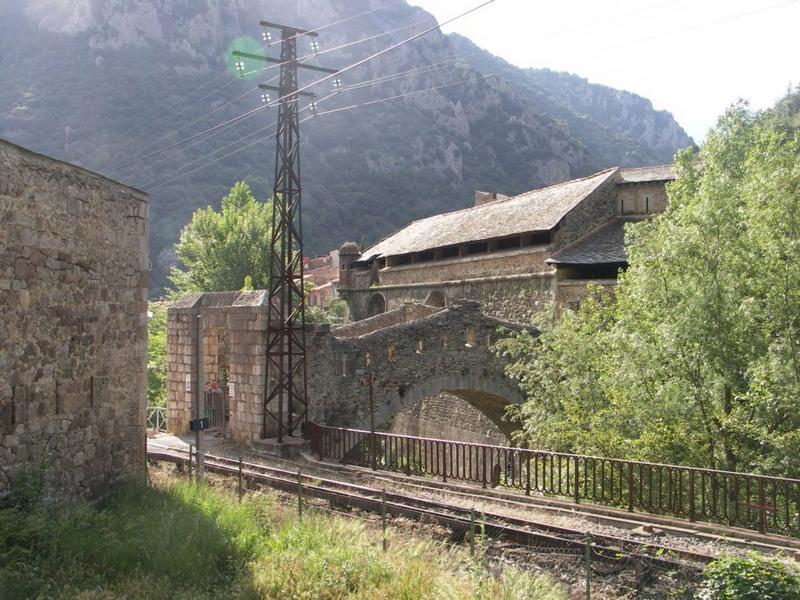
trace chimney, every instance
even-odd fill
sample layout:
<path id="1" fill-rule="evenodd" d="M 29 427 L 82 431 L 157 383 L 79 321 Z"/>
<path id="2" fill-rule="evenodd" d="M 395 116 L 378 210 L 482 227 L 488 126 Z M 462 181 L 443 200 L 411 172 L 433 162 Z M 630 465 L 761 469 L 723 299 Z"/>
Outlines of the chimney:
<path id="1" fill-rule="evenodd" d="M 474 195 L 475 205 L 476 207 L 493 202 L 506 199 L 508 196 L 494 192 L 475 191 Z"/>

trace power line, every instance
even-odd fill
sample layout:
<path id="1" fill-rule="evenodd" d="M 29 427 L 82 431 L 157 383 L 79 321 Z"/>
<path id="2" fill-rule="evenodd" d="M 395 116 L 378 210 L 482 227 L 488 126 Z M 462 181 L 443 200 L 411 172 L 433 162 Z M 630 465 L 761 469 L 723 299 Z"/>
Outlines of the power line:
<path id="1" fill-rule="evenodd" d="M 163 109 L 156 108 L 154 112 L 149 116 L 153 117 L 155 116 L 160 112 L 166 112 L 179 105 L 188 97 L 216 81 L 225 74 L 224 71 L 223 73 L 219 73 L 200 85 L 183 95 L 177 100 Z M 119 137 L 125 137 L 130 132 L 140 128 L 139 124 L 131 126 L 123 132 Z M 216 89 L 218 90 L 223 88 L 221 87 Z M 133 139 L 138 139 L 141 134 L 138 137 Z"/>
<path id="2" fill-rule="evenodd" d="M 351 91 L 362 89 L 371 86 L 391 82 L 406 77 L 420 74 L 424 74 L 440 70 L 451 63 L 461 61 L 465 57 L 456 57 L 447 60 L 397 73 L 379 77 L 347 86 L 337 90 L 322 98 L 316 100 L 317 105 L 335 96 Z M 192 147 L 207 140 L 207 137 L 196 141 L 176 152 L 166 156 L 161 160 L 166 160 L 181 153 L 185 149 Z M 211 154 L 182 166 L 176 170 L 180 170 L 208 157 L 221 150 L 237 143 L 236 141 L 212 152 Z M 157 163 L 142 168 L 131 176 L 137 176 L 156 166 Z M 147 183 L 145 187 L 163 178 L 162 175 Z M 252 133 L 240 139 L 246 139 L 254 135 Z M 256 131 L 261 133 L 265 127 Z M 466 57 L 472 56 L 473 53 L 466 55 Z M 299 110 L 306 111 L 308 107 Z M 171 175 L 174 171 L 166 175 Z"/>
<path id="3" fill-rule="evenodd" d="M 405 30 L 410 28 L 419 26 L 431 20 L 418 22 L 347 43 L 318 53 L 322 54 L 336 51 Z M 172 145 L 141 156 L 126 162 L 113 166 L 105 171 L 109 174 L 146 159 L 159 154 L 174 147 L 174 145 Z M 223 107 L 219 107 L 213 111 L 208 112 L 180 129 L 184 129 L 197 122 L 203 119 Z M 250 74 L 281 66 L 283 63 L 278 63 L 269 65 L 261 69 L 245 73 L 244 75 Z M 232 79 L 203 97 L 203 99 L 212 95 L 238 79 Z M 301 65 L 317 55 L 310 54 L 299 59 Z M 155 143 L 166 140 L 177 132 L 172 132 L 160 138 Z M 229 101 L 226 105 L 252 92 L 251 90 Z M 196 139 L 194 136 L 175 143 L 180 144 Z M 173 115 L 174 117 L 185 112 L 186 108 Z M 270 82 L 278 77 L 276 76 L 269 80 Z M 270 106 L 265 106 L 258 109 L 268 108 Z M 277 102 L 270 105 L 274 106 Z"/>
<path id="4" fill-rule="evenodd" d="M 337 51 L 396 33 L 432 22 L 434 22 L 434 18 L 409 24 L 390 30 L 341 44 L 341 45 L 311 53 L 297 59 L 300 64 L 302 64 L 321 55 Z M 282 66 L 285 63 L 277 62 L 267 66 L 242 73 L 240 77 L 244 77 L 262 72 L 266 70 Z"/>
<path id="5" fill-rule="evenodd" d="M 212 133 L 236 123 L 273 105 L 269 104 L 258 107 L 205 130 L 199 133 L 160 149 L 151 152 L 126 162 L 106 172 L 109 174 L 146 159 L 155 156 L 179 146 Z"/>
<path id="6" fill-rule="evenodd" d="M 609 51 L 652 40 L 719 24 L 760 13 L 765 12 L 793 4 L 797 3 L 800 0 L 788 0 L 788 1 L 746 12 L 740 13 L 719 19 L 717 19 L 662 33 L 633 40 L 616 45 L 598 49 L 594 51 Z"/>
<path id="7" fill-rule="evenodd" d="M 321 77 L 319 80 L 300 88 L 287 96 L 295 96 L 304 92 L 314 86 L 340 76 L 344 73 L 348 72 L 362 65 L 420 38 L 476 11 L 494 2 L 496 0 L 486 0 L 480 4 L 426 30 L 397 43 L 341 69 L 336 73 Z"/>
<path id="8" fill-rule="evenodd" d="M 358 90 L 375 85 L 392 82 L 407 77 L 417 75 L 421 75 L 438 71 L 452 63 L 460 61 L 467 57 L 471 56 L 476 53 L 473 53 L 453 58 L 428 65 L 389 75 L 385 75 L 366 81 L 361 81 L 352 85 L 341 88 L 317 100 L 316 103 L 319 104 L 332 97 L 348 92 Z M 178 155 L 184 150 L 202 143 L 212 136 L 209 136 L 205 138 L 197 140 L 175 152 L 163 157 L 162 160 L 166 160 Z M 157 166 L 160 163 L 155 163 L 143 167 L 130 176 L 135 177 Z M 181 168 L 194 164 L 196 160 L 188 164 Z M 248 134 L 243 139 L 249 138 L 252 134 Z M 228 144 L 222 148 L 226 148 L 233 144 Z M 161 179 L 163 175 L 155 179 Z M 152 184 L 151 180 L 147 185 Z M 257 131 L 263 131 L 262 128 Z"/>
<path id="9" fill-rule="evenodd" d="M 405 2 L 407 0 L 396 0 L 391 3 L 374 8 L 339 20 L 316 28 L 313 31 L 317 32 L 325 30 L 367 15 L 375 13 Z M 185 99 L 216 81 L 225 74 L 224 72 L 217 75 L 183 95 L 177 100 L 165 108 L 161 109 L 157 109 L 151 114 L 151 118 L 155 116 L 160 112 L 167 112 L 180 105 Z M 194 105 L 197 101 L 207 98 L 225 88 L 238 79 L 233 79 L 226 82 L 213 90 L 208 94 L 199 99 L 194 100 L 177 114 L 182 114 L 190 106 Z M 138 124 L 124 131 L 121 137 L 125 136 L 130 132 L 139 128 Z M 135 138 L 136 139 L 141 138 L 141 134 Z"/>
<path id="10" fill-rule="evenodd" d="M 300 120 L 300 124 L 318 116 L 351 110 L 384 102 L 390 101 L 437 90 L 496 77 L 496 75 L 486 75 L 479 77 L 442 85 L 388 97 L 327 111 L 319 112 L 315 115 L 310 115 Z M 269 137 L 265 136 L 221 156 L 215 158 L 189 171 L 175 176 L 152 187 L 148 184 L 142 187 L 145 191 L 150 192 L 161 187 L 207 167 L 217 162 L 249 148 L 262 141 L 266 141 Z M 220 150 L 218 150 L 205 157 L 207 158 Z M 273 124 L 267 127 L 275 126 Z"/>
<path id="11" fill-rule="evenodd" d="M 422 25 L 431 21 L 431 19 L 414 23 L 391 30 L 356 40 L 334 47 L 315 53 L 311 53 L 298 59 L 298 62 L 302 65 L 319 55 L 325 54 L 377 39 L 394 33 Z M 179 129 L 169 133 L 162 137 L 152 144 L 156 144 L 167 139 L 182 129 L 185 129 L 210 115 L 228 105 L 232 102 L 254 91 L 255 88 L 232 99 L 216 109 L 205 113 L 198 118 L 188 124 L 183 126 Z M 239 81 L 242 79 L 232 79 L 201 98 L 194 101 L 173 115 L 173 118 L 187 111 L 186 110 L 197 102 L 212 96 L 235 81 Z M 262 68 L 242 73 L 241 78 L 281 66 L 285 63 L 278 62 L 278 63 L 268 65 Z M 279 75 L 275 75 L 268 82 L 274 81 Z M 113 168 L 111 172 L 117 168 Z"/>
<path id="12" fill-rule="evenodd" d="M 153 156 L 198 138 L 246 118 L 262 110 L 274 106 L 285 98 L 289 99 L 303 93 L 313 86 L 332 79 L 344 73 L 352 70 L 370 61 L 422 37 L 474 12 L 494 2 L 496 0 L 488 0 L 476 6 L 409 38 L 385 48 L 338 71 L 325 76 L 310 84 L 296 90 L 274 101 L 247 112 L 198 134 L 139 158 L 125 165 Z"/>
<path id="13" fill-rule="evenodd" d="M 310 117 L 326 115 L 368 106 L 415 95 L 465 83 L 470 83 L 497 77 L 495 74 L 490 74 L 450 84 L 446 84 L 422 90 L 419 90 L 397 95 L 364 102 L 325 111 L 318 112 Z"/>
<path id="14" fill-rule="evenodd" d="M 392 51 L 459 19 L 472 13 L 494 2 L 496 0 L 486 0 L 486 1 L 439 24 L 358 61 L 336 72 L 325 76 L 312 83 L 299 88 L 285 97 L 289 98 L 306 92 L 309 88 L 339 76 Z M 281 99 L 266 103 L 266 104 L 183 140 L 128 161 L 108 171 L 109 174 L 118 170 L 169 150 L 229 126 L 263 110 L 277 105 Z"/>
<path id="15" fill-rule="evenodd" d="M 340 20 L 318 28 L 314 28 L 310 31 L 316 33 L 337 25 L 377 12 L 407 1 L 408 0 L 395 0 L 395 1 L 385 5 L 377 7 L 349 17 L 344 18 Z M 292 40 L 307 34 L 305 33 L 300 33 L 290 36 L 287 40 Z M 262 48 L 262 49 L 266 49 L 269 45 Z"/>
<path id="16" fill-rule="evenodd" d="M 268 129 L 272 129 L 277 125 L 277 121 L 270 124 L 233 141 L 215 150 L 210 153 L 192 161 L 168 173 L 159 176 L 149 181 L 142 186 L 143 189 L 149 188 L 155 184 L 159 183 L 163 179 L 167 179 L 184 169 L 207 159 L 217 153 L 233 146 L 239 145 L 243 141 L 267 130 Z"/>

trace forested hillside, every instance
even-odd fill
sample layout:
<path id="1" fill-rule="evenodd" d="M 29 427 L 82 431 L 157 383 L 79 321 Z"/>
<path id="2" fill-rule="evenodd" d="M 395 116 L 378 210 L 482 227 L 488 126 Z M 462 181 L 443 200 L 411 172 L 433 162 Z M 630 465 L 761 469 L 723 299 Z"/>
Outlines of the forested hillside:
<path id="1" fill-rule="evenodd" d="M 332 23 L 380 5 L 366 0 L 293 0 L 279 3 L 253 0 L 219 3 L 112 0 L 33 0 L 25 3 L 1 0 L 0 15 L 0 137 L 85 166 L 151 191 L 151 292 L 159 294 L 174 258 L 173 244 L 195 208 L 217 203 L 237 180 L 247 181 L 260 199 L 267 197 L 274 169 L 268 125 L 275 121 L 275 109 L 254 115 L 214 135 L 118 169 L 113 168 L 260 106 L 256 84 L 275 75 L 275 69 L 248 80 L 238 80 L 226 60 L 226 52 L 236 37 L 260 37 L 260 18 L 308 27 Z M 674 152 L 692 142 L 669 114 L 656 111 L 644 98 L 589 83 L 570 74 L 518 69 L 476 48 L 467 39 L 434 33 L 346 75 L 345 86 L 427 65 L 440 65 L 432 71 L 342 93 L 320 104 L 320 110 L 341 107 L 416 90 L 456 83 L 494 72 L 499 79 L 473 81 L 390 102 L 310 119 L 302 128 L 305 239 L 307 253 L 324 252 L 348 239 L 369 243 L 413 219 L 470 204 L 474 188 L 511 194 L 615 165 L 631 166 L 671 161 Z M 386 8 L 320 32 L 321 50 L 417 23 L 412 27 L 317 57 L 317 64 L 341 67 L 431 25 L 430 15 L 405 3 L 380 0 Z"/>

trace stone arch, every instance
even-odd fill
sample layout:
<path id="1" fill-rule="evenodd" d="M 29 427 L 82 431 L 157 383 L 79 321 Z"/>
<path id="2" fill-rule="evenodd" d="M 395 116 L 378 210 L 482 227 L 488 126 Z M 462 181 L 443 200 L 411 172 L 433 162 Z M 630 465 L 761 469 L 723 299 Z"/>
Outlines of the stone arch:
<path id="1" fill-rule="evenodd" d="M 511 381 L 503 377 L 480 374 L 461 374 L 432 377 L 409 386 L 401 385 L 387 397 L 385 406 L 387 410 L 385 415 L 376 415 L 379 421 L 389 421 L 403 407 L 409 406 L 424 399 L 444 392 L 456 396 L 482 413 L 510 440 L 512 433 L 517 429 L 516 425 L 503 419 L 507 405 L 524 403 L 525 397 L 521 390 Z"/>
<path id="2" fill-rule="evenodd" d="M 424 303 L 429 306 L 439 307 L 443 308 L 447 306 L 447 299 L 445 295 L 441 290 L 435 290 L 429 293 Z"/>
<path id="3" fill-rule="evenodd" d="M 370 298 L 367 305 L 367 316 L 372 317 L 386 312 L 386 300 L 382 293 L 374 293 Z"/>

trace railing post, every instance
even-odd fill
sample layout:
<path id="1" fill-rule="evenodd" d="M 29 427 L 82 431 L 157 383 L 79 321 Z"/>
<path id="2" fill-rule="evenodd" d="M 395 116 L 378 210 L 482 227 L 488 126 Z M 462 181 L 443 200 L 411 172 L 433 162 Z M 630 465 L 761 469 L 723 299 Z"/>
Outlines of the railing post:
<path id="1" fill-rule="evenodd" d="M 689 514 L 689 521 L 694 522 L 696 518 L 695 511 L 695 489 L 694 474 L 694 470 L 690 469 L 688 471 L 689 478 L 688 483 L 688 492 Z"/>
<path id="2" fill-rule="evenodd" d="M 240 503 L 243 495 L 243 461 L 241 455 L 239 456 L 238 471 L 238 497 Z"/>
<path id="3" fill-rule="evenodd" d="M 299 468 L 297 471 L 297 485 L 298 507 L 298 516 L 301 521 L 302 519 L 303 508 L 302 487 L 302 476 Z"/>
<path id="4" fill-rule="evenodd" d="M 628 481 L 628 511 L 633 513 L 633 464 L 630 462 L 628 462 L 627 483 Z"/>
<path id="5" fill-rule="evenodd" d="M 574 502 L 579 505 L 580 498 L 579 475 L 579 459 L 576 455 L 573 462 L 574 466 L 574 478 L 573 476 L 574 484 Z"/>
<path id="6" fill-rule="evenodd" d="M 482 446 L 482 487 L 486 489 L 486 484 L 487 482 L 486 477 L 487 467 L 486 446 Z"/>
<path id="7" fill-rule="evenodd" d="M 530 496 L 531 490 L 530 464 L 530 453 L 526 451 L 526 495 Z"/>
<path id="8" fill-rule="evenodd" d="M 189 444 L 188 466 L 188 474 L 191 481 L 192 476 L 193 464 L 192 466 L 193 445 Z"/>
<path id="9" fill-rule="evenodd" d="M 766 502 L 764 484 L 764 480 L 759 477 L 758 482 L 759 510 L 759 531 L 762 533 L 766 533 Z"/>
<path id="10" fill-rule="evenodd" d="M 387 516 L 386 503 L 386 492 L 384 488 L 381 493 L 381 516 L 382 524 L 383 538 L 382 543 L 384 553 L 387 549 L 388 544 L 387 541 L 387 521 L 386 514 Z"/>
<path id="11" fill-rule="evenodd" d="M 449 462 L 449 458 L 448 451 L 450 444 L 444 442 L 442 450 L 442 474 L 443 482 L 447 483 L 447 469 Z"/>

